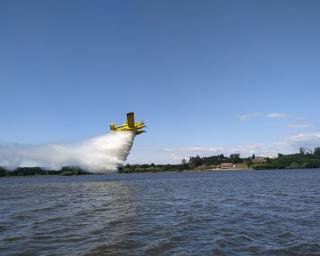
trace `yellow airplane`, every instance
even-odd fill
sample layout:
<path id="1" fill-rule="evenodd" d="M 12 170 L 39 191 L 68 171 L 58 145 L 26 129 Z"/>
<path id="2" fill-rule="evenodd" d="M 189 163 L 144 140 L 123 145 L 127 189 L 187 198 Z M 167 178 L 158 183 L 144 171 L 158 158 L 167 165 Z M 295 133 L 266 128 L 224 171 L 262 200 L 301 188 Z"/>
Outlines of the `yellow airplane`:
<path id="1" fill-rule="evenodd" d="M 127 123 L 123 123 L 122 125 L 118 127 L 113 123 L 110 124 L 110 130 L 115 131 L 131 131 L 135 132 L 135 135 L 138 135 L 146 131 L 142 130 L 140 130 L 146 127 L 142 121 L 140 122 L 134 122 L 134 112 L 130 112 L 128 113 L 127 114 Z"/>

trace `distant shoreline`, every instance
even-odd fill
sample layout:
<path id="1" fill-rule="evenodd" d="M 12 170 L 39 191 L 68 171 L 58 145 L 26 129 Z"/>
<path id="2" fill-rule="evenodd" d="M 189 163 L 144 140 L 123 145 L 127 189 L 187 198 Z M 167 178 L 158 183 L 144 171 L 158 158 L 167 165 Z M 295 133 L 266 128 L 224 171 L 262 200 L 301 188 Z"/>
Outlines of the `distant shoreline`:
<path id="1" fill-rule="evenodd" d="M 81 170 L 77 168 L 72 167 L 67 171 L 47 171 L 38 167 L 23 167 L 24 172 L 8 171 L 6 175 L 0 175 L 0 177 L 23 177 L 46 176 L 69 176 L 90 175 L 102 175 L 107 173 L 92 173 Z M 171 170 L 140 170 L 127 172 L 119 171 L 115 171 L 115 173 L 123 174 L 138 173 L 151 173 L 174 172 L 218 172 L 243 171 L 247 171 L 280 170 L 300 170 L 313 169 L 317 169 L 320 167 L 316 167 L 312 168 L 291 168 L 265 169 L 241 168 L 243 169 L 235 168 L 223 169 L 219 168 L 213 169 L 197 169 Z M 34 172 L 36 168 L 38 171 Z M 106 172 L 109 173 L 111 172 Z"/>
<path id="2" fill-rule="evenodd" d="M 47 171 L 38 167 L 23 167 L 24 172 L 10 171 L 5 175 L 0 175 L 0 178 L 9 177 L 33 177 L 38 176 L 36 177 L 47 176 L 69 176 L 90 175 L 101 175 L 106 174 L 112 172 L 102 173 L 91 173 L 83 170 L 79 171 L 71 171 L 71 167 L 68 171 Z M 151 173 L 174 172 L 225 172 L 236 171 L 240 172 L 245 171 L 257 171 L 280 170 L 296 170 L 313 169 L 317 169 L 320 167 L 314 167 L 312 168 L 293 168 L 263 169 L 243 168 L 241 169 L 237 168 L 223 169 L 219 168 L 213 169 L 196 169 L 174 170 L 156 170 L 158 171 L 152 170 L 140 170 L 127 172 L 119 171 L 115 171 L 115 173 L 123 174 L 138 173 Z M 38 168 L 38 172 L 33 171 Z"/>
<path id="3" fill-rule="evenodd" d="M 190 157 L 187 162 L 184 158 L 180 164 L 129 164 L 118 167 L 118 173 L 133 173 L 152 172 L 175 171 L 209 171 L 250 170 L 266 170 L 271 169 L 275 170 L 280 169 L 305 169 L 320 168 L 320 147 L 317 147 L 311 152 L 301 148 L 299 153 L 286 155 L 280 154 L 275 158 L 264 157 L 252 155 L 251 157 L 241 158 L 239 154 L 232 154 L 228 157 L 222 154 L 208 157 L 201 157 L 198 155 L 194 157 Z M 66 166 L 57 171 L 51 170 L 46 170 L 40 167 L 20 167 L 10 171 L 3 167 L 0 167 L 0 177 L 11 176 L 53 175 L 67 176 L 74 175 L 86 175 L 95 174 L 76 166 Z"/>

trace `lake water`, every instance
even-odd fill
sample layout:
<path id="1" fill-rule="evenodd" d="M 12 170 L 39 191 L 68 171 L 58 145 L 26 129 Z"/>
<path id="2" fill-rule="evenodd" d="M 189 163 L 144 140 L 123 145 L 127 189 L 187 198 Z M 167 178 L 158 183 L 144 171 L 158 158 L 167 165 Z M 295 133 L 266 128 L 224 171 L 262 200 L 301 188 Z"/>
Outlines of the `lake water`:
<path id="1" fill-rule="evenodd" d="M 0 255 L 160 255 L 320 255 L 320 169 L 307 170 L 235 171 L 208 172 L 156 173 L 132 174 L 117 174 L 61 177 L 57 176 L 0 178 Z"/>

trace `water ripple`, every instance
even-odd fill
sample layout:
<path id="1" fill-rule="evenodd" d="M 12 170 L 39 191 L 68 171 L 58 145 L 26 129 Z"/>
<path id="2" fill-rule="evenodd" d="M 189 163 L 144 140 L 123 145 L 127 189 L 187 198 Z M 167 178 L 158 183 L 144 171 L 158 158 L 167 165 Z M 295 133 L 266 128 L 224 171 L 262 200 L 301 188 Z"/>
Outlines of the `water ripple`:
<path id="1" fill-rule="evenodd" d="M 130 174 L 125 175 L 113 174 L 102 176 L 5 178 L 0 179 L 0 255 L 83 255 L 87 256 L 104 255 L 260 255 L 320 255 L 320 202 L 319 198 L 320 170 L 291 171 L 214 172 L 191 173 Z"/>

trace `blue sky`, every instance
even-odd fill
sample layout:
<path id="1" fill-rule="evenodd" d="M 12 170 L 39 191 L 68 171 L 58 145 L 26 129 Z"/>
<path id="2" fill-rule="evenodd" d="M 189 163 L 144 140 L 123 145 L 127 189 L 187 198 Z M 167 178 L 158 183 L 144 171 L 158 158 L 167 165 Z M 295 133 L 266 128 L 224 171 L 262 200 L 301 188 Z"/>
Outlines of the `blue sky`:
<path id="1" fill-rule="evenodd" d="M 254 153 L 264 155 L 271 155 L 277 152 L 294 152 L 299 146 L 312 147 L 320 144 L 319 114 L 320 78 L 320 1 L 185 1 L 0 1 L 0 87 L 1 91 L 0 112 L 0 141 L 34 144 L 82 139 L 107 132 L 110 122 L 122 123 L 126 112 L 135 111 L 137 119 L 143 119 L 148 126 L 147 133 L 137 138 L 128 162 L 173 162 L 193 154 L 208 155 L 222 152 L 226 153 L 239 152 L 243 155 Z"/>

